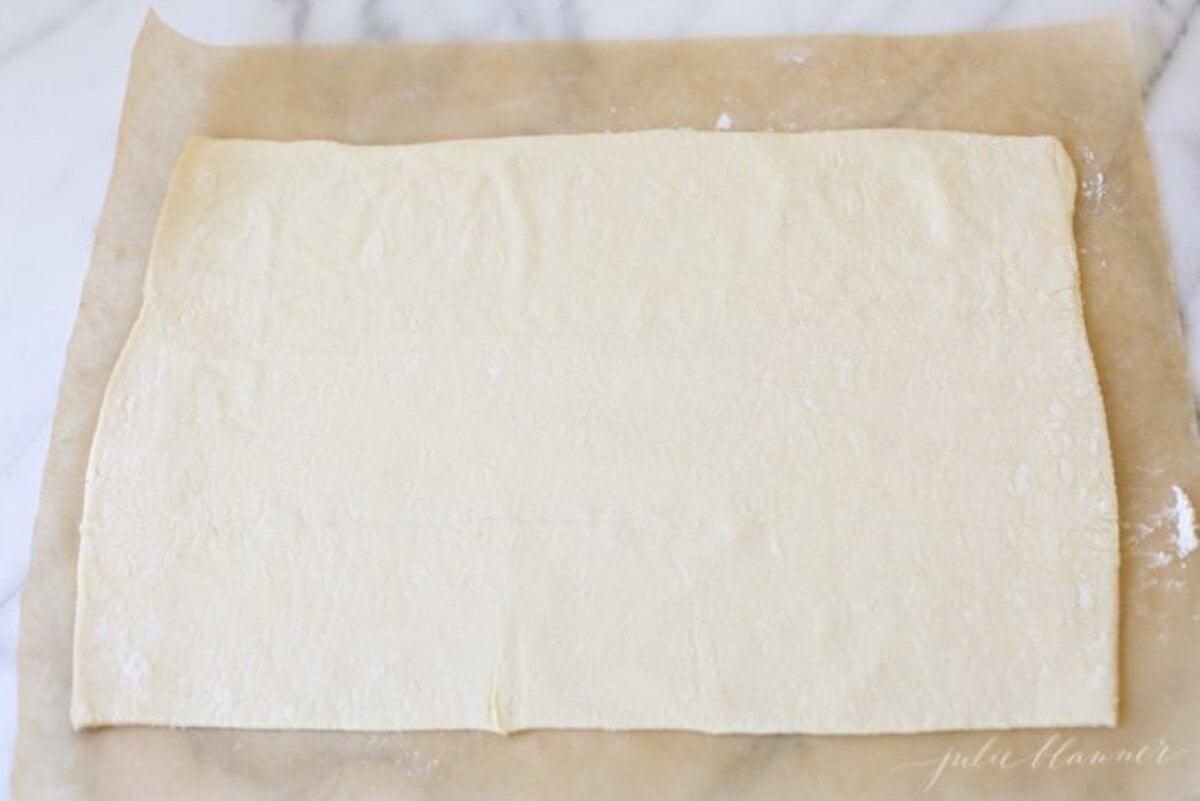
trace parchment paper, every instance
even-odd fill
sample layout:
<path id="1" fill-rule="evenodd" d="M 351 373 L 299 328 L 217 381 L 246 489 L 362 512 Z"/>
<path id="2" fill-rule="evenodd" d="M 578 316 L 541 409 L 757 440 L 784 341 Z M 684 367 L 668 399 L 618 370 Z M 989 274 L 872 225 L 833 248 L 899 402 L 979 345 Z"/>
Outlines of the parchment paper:
<path id="1" fill-rule="evenodd" d="M 22 608 L 19 729 L 14 785 L 18 801 L 50 799 L 591 798 L 731 797 L 772 799 L 985 798 L 1157 799 L 1200 793 L 1200 553 L 1183 563 L 1173 555 L 1172 483 L 1200 498 L 1200 469 L 1181 333 L 1126 29 L 1118 22 L 966 36 L 900 38 L 830 37 L 665 42 L 214 48 L 184 39 L 150 16 L 135 51 L 114 171 L 67 357 Z M 366 143 L 681 126 L 711 129 L 723 113 L 739 131 L 899 126 L 1060 136 L 1082 176 L 1076 226 L 1089 331 L 1105 395 L 1123 518 L 1121 725 L 1113 730 L 1037 731 L 873 737 L 721 736 L 681 733 L 533 732 L 509 737 L 478 733 L 374 734 L 116 728 L 73 733 L 68 718 L 77 532 L 88 448 L 106 380 L 136 313 L 153 225 L 176 156 L 188 134 L 279 139 L 322 138 Z"/>

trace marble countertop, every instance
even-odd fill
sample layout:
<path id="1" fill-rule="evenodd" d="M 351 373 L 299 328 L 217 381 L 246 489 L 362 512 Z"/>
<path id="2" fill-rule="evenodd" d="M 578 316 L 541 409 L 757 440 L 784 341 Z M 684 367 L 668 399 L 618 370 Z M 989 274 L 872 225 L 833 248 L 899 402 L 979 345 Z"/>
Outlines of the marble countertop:
<path id="1" fill-rule="evenodd" d="M 109 174 L 130 51 L 148 5 L 144 0 L 0 0 L 0 259 L 0 544 L 0 801 L 7 799 L 15 723 L 15 659 L 19 592 L 27 563 L 38 490 L 66 343 L 71 330 L 94 231 Z M 1113 14 L 1127 15 L 1133 26 L 1148 124 L 1168 226 L 1194 378 L 1200 374 L 1200 224 L 1200 103 L 1200 0 L 809 0 L 659 0 L 447 0 L 436 5 L 418 0 L 220 0 L 201 4 L 164 0 L 155 6 L 166 22 L 190 36 L 216 43 L 241 43 L 665 37 L 844 32 L 885 33 L 952 32 L 1066 22 Z"/>

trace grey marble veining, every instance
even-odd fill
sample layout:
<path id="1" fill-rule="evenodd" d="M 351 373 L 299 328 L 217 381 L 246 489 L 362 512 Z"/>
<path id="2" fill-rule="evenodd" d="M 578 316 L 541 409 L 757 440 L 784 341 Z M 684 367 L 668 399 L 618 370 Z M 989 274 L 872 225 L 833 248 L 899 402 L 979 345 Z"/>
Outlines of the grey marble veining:
<path id="1" fill-rule="evenodd" d="M 6 800 L 15 724 L 15 657 L 19 590 L 26 566 L 36 500 L 62 361 L 110 168 L 130 50 L 148 5 L 144 0 L 6 0 L 0 13 L 0 679 L 0 801 Z M 1200 376 L 1200 137 L 1200 0 L 812 0 L 662 0 L 652 3 L 623 0 L 375 0 L 336 3 L 313 0 L 218 0 L 201 4 L 166 0 L 155 7 L 170 24 L 190 35 L 213 43 L 402 41 L 662 37 L 840 32 L 904 33 L 975 30 L 1073 21 L 1109 14 L 1127 14 L 1133 26 L 1150 134 L 1173 252 L 1181 308 L 1190 343 L 1193 377 Z"/>

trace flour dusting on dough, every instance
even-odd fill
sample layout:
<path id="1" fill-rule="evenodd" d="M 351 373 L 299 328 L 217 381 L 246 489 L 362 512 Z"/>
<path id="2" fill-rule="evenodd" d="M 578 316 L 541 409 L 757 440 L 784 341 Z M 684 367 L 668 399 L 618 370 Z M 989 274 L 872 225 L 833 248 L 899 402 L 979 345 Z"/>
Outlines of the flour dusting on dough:
<path id="1" fill-rule="evenodd" d="M 1030 469 L 1027 464 L 1021 463 L 1016 469 L 1014 473 L 1012 483 L 1013 491 L 1019 495 L 1023 495 L 1028 492 L 1030 483 Z"/>
<path id="2" fill-rule="evenodd" d="M 722 112 L 717 119 L 715 125 L 716 129 L 724 131 L 732 129 L 733 121 L 728 112 Z"/>

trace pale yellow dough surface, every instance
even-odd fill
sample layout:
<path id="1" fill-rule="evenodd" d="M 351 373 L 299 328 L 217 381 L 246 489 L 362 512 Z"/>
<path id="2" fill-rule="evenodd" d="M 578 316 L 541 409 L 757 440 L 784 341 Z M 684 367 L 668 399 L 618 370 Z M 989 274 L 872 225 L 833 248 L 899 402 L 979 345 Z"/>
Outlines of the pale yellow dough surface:
<path id="1" fill-rule="evenodd" d="M 1024 726 L 1108 725 L 1115 721 L 1117 514 L 1103 409 L 1082 321 L 1072 230 L 1074 172 L 1057 140 L 907 131 L 737 135 L 662 131 L 373 147 L 192 139 L 180 160 L 161 215 L 140 315 L 109 385 L 91 455 L 82 528 L 72 714 L 76 726 L 128 723 L 234 727 L 365 729 L 679 728 L 721 732 L 865 733 Z"/>

